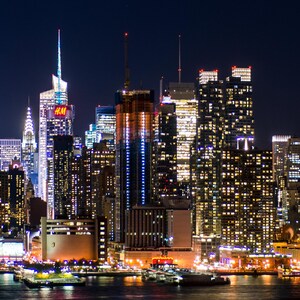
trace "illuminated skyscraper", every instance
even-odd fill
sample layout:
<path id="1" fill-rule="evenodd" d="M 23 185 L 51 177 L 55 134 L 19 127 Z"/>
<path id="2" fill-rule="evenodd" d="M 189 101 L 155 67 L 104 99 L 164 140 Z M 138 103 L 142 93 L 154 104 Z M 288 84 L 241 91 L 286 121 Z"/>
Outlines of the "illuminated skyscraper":
<path id="1" fill-rule="evenodd" d="M 35 133 L 31 114 L 31 110 L 29 106 L 27 109 L 27 113 L 24 130 L 23 132 L 22 149 L 22 160 L 23 168 L 27 177 L 30 178 L 32 177 L 35 171 L 34 160 L 34 153 L 35 155 L 37 149 L 37 145 L 35 137 Z"/>
<path id="2" fill-rule="evenodd" d="M 60 44 L 60 31 L 58 31 L 58 60 L 57 77 L 52 74 L 52 83 L 53 89 L 40 94 L 39 144 L 39 195 L 43 200 L 47 201 L 48 209 L 48 218 L 53 218 L 54 214 L 54 181 L 53 158 L 53 136 L 60 135 L 73 135 L 74 106 L 68 104 L 67 87 L 67 83 L 61 79 L 61 67 Z"/>
<path id="3" fill-rule="evenodd" d="M 196 145 L 197 153 L 196 171 L 195 212 L 194 230 L 196 235 L 215 237 L 221 235 L 220 216 L 221 192 L 221 155 L 224 139 L 224 113 L 225 107 L 223 93 L 223 81 L 218 80 L 218 70 L 208 71 L 200 70 L 199 75 L 199 81 L 197 94 L 198 102 L 199 120 L 197 128 L 197 141 Z"/>
<path id="4" fill-rule="evenodd" d="M 285 186 L 282 184 L 280 185 L 279 196 L 281 192 L 281 203 L 279 203 L 282 208 L 282 221 L 281 225 L 288 225 L 292 227 L 296 235 L 293 238 L 300 234 L 300 193 L 300 137 L 292 137 L 287 140 L 286 146 L 284 150 L 286 156 L 284 160 L 283 175 Z"/>
<path id="5" fill-rule="evenodd" d="M 190 155 L 191 147 L 195 139 L 196 133 L 196 123 L 198 112 L 198 102 L 195 98 L 195 88 L 193 83 L 171 83 L 169 85 L 168 96 L 163 97 L 162 103 L 174 103 L 176 108 L 177 136 L 177 177 L 180 193 L 184 196 L 190 196 L 190 189 L 189 185 L 190 181 Z"/>
<path id="6" fill-rule="evenodd" d="M 72 170 L 73 148 L 73 137 L 68 135 L 57 135 L 53 137 L 53 159 L 54 181 L 54 218 L 59 219 L 65 218 L 70 219 L 75 217 L 76 213 L 75 201 L 72 201 L 71 197 L 72 185 Z"/>
<path id="7" fill-rule="evenodd" d="M 114 150 L 115 145 L 116 123 L 116 116 L 115 107 L 113 106 L 102 106 L 98 105 L 96 108 L 96 122 L 97 142 L 98 142 L 102 140 L 106 140 L 108 142 L 107 146 Z"/>
<path id="8" fill-rule="evenodd" d="M 9 194 L 8 198 L 9 202 L 10 220 L 10 228 L 16 228 L 18 232 L 21 228 L 22 230 L 25 223 L 25 181 L 24 170 L 11 166 L 8 172 Z"/>
<path id="9" fill-rule="evenodd" d="M 288 219 L 287 191 L 286 187 L 287 187 L 286 173 L 287 169 L 287 163 L 288 157 L 287 155 L 288 143 L 291 136 L 285 135 L 276 135 L 272 137 L 272 144 L 273 166 L 273 180 L 276 185 L 276 193 L 275 197 L 277 198 L 277 209 L 278 227 L 282 227 L 283 225 L 287 223 Z"/>
<path id="10" fill-rule="evenodd" d="M 130 209 L 135 205 L 145 205 L 150 203 L 151 199 L 151 150 L 153 123 L 153 110 L 154 94 L 152 90 L 134 90 L 130 91 L 125 89 L 121 91 L 116 91 L 116 198 L 116 219 L 117 241 L 124 241 L 125 211 Z"/>
<path id="11" fill-rule="evenodd" d="M 232 76 L 226 78 L 225 87 L 226 97 L 225 116 L 225 145 L 235 149 L 239 148 L 244 149 L 244 143 L 248 143 L 250 148 L 254 141 L 254 119 L 253 114 L 252 91 L 251 71 L 251 67 L 245 68 L 239 68 L 233 65 L 232 70 Z"/>
<path id="12" fill-rule="evenodd" d="M 155 125 L 154 148 L 153 150 L 154 154 L 153 166 L 154 170 L 153 177 L 154 199 L 158 202 L 162 202 L 165 200 L 178 198 L 177 171 L 177 132 L 175 107 L 175 103 L 165 103 L 167 102 L 158 104 L 156 115 L 155 113 Z"/>
<path id="13" fill-rule="evenodd" d="M 272 178 L 272 153 L 268 150 L 241 150 L 225 149 L 222 154 L 222 192 L 221 221 L 222 229 L 221 244 L 224 246 L 235 246 L 249 249 L 251 253 L 270 253 L 272 249 L 272 245 L 275 223 L 275 207 L 273 190 L 274 186 Z"/>
<path id="14" fill-rule="evenodd" d="M 89 130 L 85 131 L 85 146 L 89 149 L 91 149 L 92 148 L 94 143 L 97 143 L 97 135 L 96 124 L 90 124 L 89 126 Z"/>

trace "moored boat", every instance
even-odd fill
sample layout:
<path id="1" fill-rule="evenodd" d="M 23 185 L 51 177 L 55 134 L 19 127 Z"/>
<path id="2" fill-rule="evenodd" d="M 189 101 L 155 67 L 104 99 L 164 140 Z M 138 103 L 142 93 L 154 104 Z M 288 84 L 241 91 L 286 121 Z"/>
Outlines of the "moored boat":
<path id="1" fill-rule="evenodd" d="M 221 276 L 216 276 L 212 274 L 200 273 L 188 273 L 184 274 L 180 275 L 179 285 L 195 285 L 199 286 L 203 285 L 204 286 L 217 285 L 221 285 L 230 284 L 230 279 L 227 277 L 225 278 Z"/>
<path id="2" fill-rule="evenodd" d="M 300 277 L 300 269 L 298 268 L 278 268 L 278 277 L 281 278 L 298 277 Z"/>

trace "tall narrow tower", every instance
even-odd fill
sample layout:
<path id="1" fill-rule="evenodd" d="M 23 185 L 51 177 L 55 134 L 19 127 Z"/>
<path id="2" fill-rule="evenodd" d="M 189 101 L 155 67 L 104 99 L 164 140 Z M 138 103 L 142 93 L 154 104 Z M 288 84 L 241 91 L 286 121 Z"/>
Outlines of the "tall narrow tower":
<path id="1" fill-rule="evenodd" d="M 150 202 L 151 196 L 151 150 L 153 117 L 153 112 L 154 94 L 152 90 L 129 90 L 129 73 L 127 51 L 127 42 L 128 36 L 126 32 L 125 37 L 125 78 L 124 89 L 117 91 L 115 95 L 116 113 L 116 241 L 124 241 L 125 217 L 125 211 L 130 209 L 135 205 L 145 205 Z"/>
<path id="2" fill-rule="evenodd" d="M 52 90 L 47 91 L 40 94 L 39 145 L 39 196 L 47 202 L 48 208 L 48 218 L 54 218 L 54 180 L 53 157 L 53 137 L 57 135 L 73 135 L 73 131 L 74 109 L 73 105 L 68 105 L 67 83 L 61 79 L 61 58 L 60 35 L 60 30 L 58 31 L 57 72 L 57 76 L 52 75 Z"/>
<path id="3" fill-rule="evenodd" d="M 214 70 L 210 71 L 200 70 L 197 96 L 199 103 L 199 120 L 197 128 L 197 150 L 198 160 L 196 172 L 197 176 L 196 190 L 195 193 L 196 197 L 195 208 L 195 233 L 211 237 L 220 234 L 220 214 L 221 192 L 221 173 L 220 168 L 221 154 L 224 138 L 224 111 L 225 107 L 223 95 L 223 81 L 218 79 L 218 70 Z"/>
<path id="4" fill-rule="evenodd" d="M 29 103 L 28 104 L 27 113 L 23 132 L 22 147 L 22 161 L 24 168 L 25 173 L 28 178 L 31 178 L 31 176 L 34 172 L 34 153 L 36 152 L 37 148 L 37 144 L 36 142 L 34 129 L 32 117 L 31 113 L 31 109 Z"/>

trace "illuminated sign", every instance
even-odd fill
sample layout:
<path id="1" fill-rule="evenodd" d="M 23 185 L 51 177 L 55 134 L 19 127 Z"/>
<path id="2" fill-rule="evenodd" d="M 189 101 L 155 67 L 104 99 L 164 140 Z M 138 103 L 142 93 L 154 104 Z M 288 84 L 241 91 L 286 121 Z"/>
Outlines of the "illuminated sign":
<path id="1" fill-rule="evenodd" d="M 66 116 L 67 110 L 67 106 L 61 105 L 57 106 L 55 106 L 54 113 L 55 116 Z"/>

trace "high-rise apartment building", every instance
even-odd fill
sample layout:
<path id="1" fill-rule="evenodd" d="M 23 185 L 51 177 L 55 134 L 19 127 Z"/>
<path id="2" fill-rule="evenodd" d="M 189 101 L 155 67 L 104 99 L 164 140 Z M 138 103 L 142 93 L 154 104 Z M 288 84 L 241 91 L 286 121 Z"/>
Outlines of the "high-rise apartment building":
<path id="1" fill-rule="evenodd" d="M 124 90 L 116 92 L 116 198 L 116 241 L 124 241 L 125 217 L 125 211 L 130 209 L 135 205 L 145 205 L 151 202 L 151 167 L 152 151 L 151 147 L 153 136 L 153 111 L 154 93 L 150 90 Z"/>
<path id="2" fill-rule="evenodd" d="M 232 68 L 232 75 L 226 78 L 225 85 L 225 97 L 226 101 L 225 112 L 225 145 L 231 148 L 242 149 L 244 148 L 244 143 L 248 144 L 249 148 L 254 141 L 254 122 L 253 111 L 252 90 L 251 67 L 245 68 L 241 68 L 234 66 Z"/>
<path id="3" fill-rule="evenodd" d="M 241 150 L 227 149 L 222 151 L 222 193 L 221 216 L 221 230 L 222 228 L 221 243 L 224 246 L 234 246 L 242 248 L 246 247 L 252 253 L 270 253 L 272 249 L 272 244 L 275 225 L 275 217 L 274 188 L 272 177 L 272 153 L 268 150 Z"/>
<path id="4" fill-rule="evenodd" d="M 224 114 L 225 106 L 223 92 L 223 81 L 218 80 L 218 70 L 209 71 L 199 70 L 199 80 L 197 93 L 199 118 L 197 129 L 196 150 L 197 148 L 196 173 L 195 197 L 194 230 L 196 235 L 211 236 L 220 236 L 221 232 L 220 216 L 221 194 L 221 153 L 224 141 Z"/>
<path id="5" fill-rule="evenodd" d="M 218 246 L 230 246 L 247 247 L 251 253 L 271 252 L 272 248 L 272 243 L 275 224 L 275 217 L 274 186 L 272 176 L 272 152 L 265 150 L 253 150 L 254 134 L 254 123 L 252 97 L 251 67 L 247 68 L 233 67 L 231 76 L 224 81 L 219 80 L 217 70 L 211 71 L 200 70 L 197 93 L 199 118 L 197 128 L 197 134 L 192 163 L 196 174 L 195 189 L 193 193 L 194 221 L 194 235 L 206 243 L 200 245 L 202 258 L 208 258 L 207 248 L 217 256 Z"/>
<path id="6" fill-rule="evenodd" d="M 21 139 L 0 139 L 0 170 L 8 171 L 9 170 L 9 166 L 11 165 L 13 160 L 20 160 L 21 158 Z"/>

